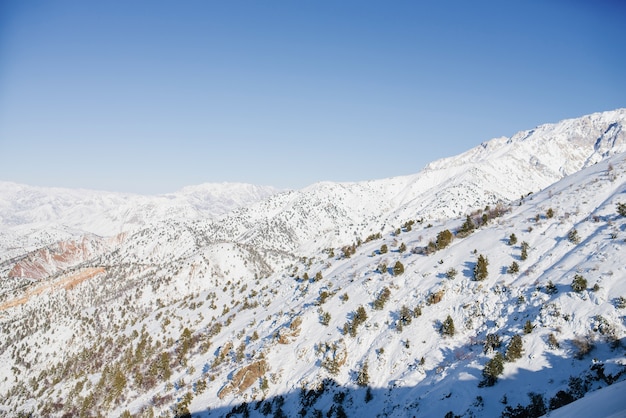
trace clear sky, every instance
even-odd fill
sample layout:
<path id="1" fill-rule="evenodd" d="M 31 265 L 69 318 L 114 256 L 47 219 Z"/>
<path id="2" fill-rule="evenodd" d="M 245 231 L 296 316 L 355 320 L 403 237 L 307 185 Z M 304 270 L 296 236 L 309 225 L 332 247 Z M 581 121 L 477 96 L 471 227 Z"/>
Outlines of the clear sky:
<path id="1" fill-rule="evenodd" d="M 298 189 L 321 180 L 356 181 L 416 173 L 434 159 L 457 154 L 494 137 L 505 136 L 546 123 L 626 106 L 626 6 L 619 1 L 323 1 L 203 1 L 100 1 L 0 0 L 0 180 L 45 186 L 78 187 L 149 194 L 171 192 L 190 184 L 231 181 Z"/>

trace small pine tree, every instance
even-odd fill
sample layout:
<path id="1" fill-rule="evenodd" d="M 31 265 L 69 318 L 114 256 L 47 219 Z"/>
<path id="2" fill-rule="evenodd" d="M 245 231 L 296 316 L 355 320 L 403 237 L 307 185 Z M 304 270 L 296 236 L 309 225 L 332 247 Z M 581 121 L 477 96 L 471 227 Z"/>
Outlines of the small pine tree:
<path id="1" fill-rule="evenodd" d="M 320 317 L 320 323 L 325 326 L 328 326 L 331 319 L 331 314 L 328 312 L 323 312 Z"/>
<path id="2" fill-rule="evenodd" d="M 493 351 L 501 346 L 501 340 L 499 335 L 491 333 L 486 336 L 486 339 L 483 348 L 483 353 L 487 354 L 488 353 Z"/>
<path id="3" fill-rule="evenodd" d="M 525 323 L 524 328 L 524 332 L 525 334 L 529 334 L 533 332 L 534 326 L 533 326 L 531 321 L 529 320 L 528 319 Z"/>
<path id="4" fill-rule="evenodd" d="M 315 281 L 318 282 L 322 280 L 323 278 L 322 273 L 319 271 L 318 271 L 315 276 Z"/>
<path id="5" fill-rule="evenodd" d="M 465 237 L 472 233 L 475 228 L 475 225 L 473 221 L 469 215 L 467 215 L 466 220 L 462 225 L 457 234 L 461 237 Z"/>
<path id="6" fill-rule="evenodd" d="M 567 236 L 569 241 L 574 244 L 579 244 L 580 242 L 580 238 L 576 229 L 574 228 L 568 232 L 568 236 Z"/>
<path id="7" fill-rule="evenodd" d="M 396 261 L 396 262 L 393 268 L 393 275 L 396 276 L 400 275 L 404 273 L 404 268 L 403 264 L 399 261 Z"/>
<path id="8" fill-rule="evenodd" d="M 576 274 L 572 282 L 571 286 L 574 291 L 579 293 L 586 289 L 587 287 L 587 281 L 582 275 Z"/>
<path id="9" fill-rule="evenodd" d="M 458 273 L 456 269 L 452 268 L 450 268 L 446 273 L 446 277 L 449 279 L 454 279 Z"/>
<path id="10" fill-rule="evenodd" d="M 445 336 L 452 336 L 455 334 L 455 330 L 454 323 L 452 318 L 449 314 L 441 326 L 441 333 Z"/>
<path id="11" fill-rule="evenodd" d="M 385 304 L 391 295 L 389 288 L 385 287 L 384 287 L 379 294 L 372 304 L 374 309 L 377 310 L 381 310 L 383 309 Z"/>
<path id="12" fill-rule="evenodd" d="M 436 241 L 436 245 L 437 249 L 442 249 L 447 247 L 451 242 L 453 238 L 453 236 L 451 232 L 447 229 L 438 233 Z"/>
<path id="13" fill-rule="evenodd" d="M 504 369 L 504 359 L 501 353 L 497 352 L 492 359 L 487 362 L 482 372 L 484 379 L 482 383 L 481 381 L 481 386 L 493 386 L 497 382 L 498 376 L 502 374 Z"/>
<path id="14" fill-rule="evenodd" d="M 380 249 L 380 253 L 383 254 L 387 253 L 388 252 L 388 248 L 386 244 L 383 244 Z"/>
<path id="15" fill-rule="evenodd" d="M 550 219 L 551 218 L 553 218 L 554 214 L 554 212 L 552 208 L 549 208 L 546 213 L 546 217 Z"/>
<path id="16" fill-rule="evenodd" d="M 549 295 L 555 294 L 559 291 L 558 290 L 556 286 L 550 279 L 549 281 L 546 285 L 546 293 L 551 294 Z"/>
<path id="17" fill-rule="evenodd" d="M 479 281 L 481 281 L 487 278 L 488 274 L 487 265 L 488 267 L 488 259 L 481 254 L 479 256 L 473 272 L 474 274 L 474 280 Z"/>
<path id="18" fill-rule="evenodd" d="M 413 314 L 409 308 L 405 305 L 403 305 L 400 309 L 398 314 L 399 318 L 399 322 L 404 326 L 404 325 L 408 325 L 412 322 Z"/>
<path id="19" fill-rule="evenodd" d="M 364 323 L 367 319 L 367 315 L 364 307 L 362 305 L 357 308 L 357 309 L 354 316 L 354 320 L 359 324 L 360 324 Z"/>
<path id="20" fill-rule="evenodd" d="M 517 242 L 517 238 L 515 234 L 513 233 L 512 233 L 509 238 L 508 244 L 511 245 L 511 246 L 516 244 Z"/>
<path id="21" fill-rule="evenodd" d="M 506 350 L 505 357 L 507 361 L 512 362 L 522 357 L 523 345 L 522 337 L 516 334 L 512 338 Z"/>
<path id="22" fill-rule="evenodd" d="M 357 385 L 361 387 L 365 387 L 368 386 L 369 382 L 368 366 L 368 362 L 366 360 L 357 374 L 357 382 L 356 380 Z"/>
<path id="23" fill-rule="evenodd" d="M 521 255 L 520 257 L 522 261 L 527 259 L 528 255 L 527 253 L 529 246 L 529 244 L 525 241 L 524 240 L 521 244 Z"/>
<path id="24" fill-rule="evenodd" d="M 405 252 L 406 250 L 407 249 L 405 244 L 404 243 L 400 243 L 402 244 L 400 245 L 398 251 L 401 253 Z"/>
<path id="25" fill-rule="evenodd" d="M 624 217 L 626 217 L 626 204 L 624 203 L 617 203 L 617 210 L 618 214 Z"/>
<path id="26" fill-rule="evenodd" d="M 387 272 L 387 265 L 385 263 L 381 263 L 378 267 L 378 272 L 382 274 Z"/>
<path id="27" fill-rule="evenodd" d="M 517 262 L 513 261 L 511 265 L 508 268 L 507 272 L 510 274 L 514 274 L 519 272 L 519 265 Z"/>

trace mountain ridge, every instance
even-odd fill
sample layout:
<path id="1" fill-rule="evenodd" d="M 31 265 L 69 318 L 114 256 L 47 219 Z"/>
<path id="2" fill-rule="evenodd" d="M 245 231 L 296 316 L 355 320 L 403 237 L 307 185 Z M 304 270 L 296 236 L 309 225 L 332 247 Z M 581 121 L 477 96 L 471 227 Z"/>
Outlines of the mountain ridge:
<path id="1" fill-rule="evenodd" d="M 318 183 L 301 190 L 278 193 L 210 219 L 206 217 L 158 217 L 107 239 L 53 225 L 70 237 L 59 242 L 44 222 L 41 235 L 47 246 L 13 247 L 0 262 L 0 360 L 8 366 L 0 370 L 0 415 L 33 411 L 39 415 L 176 416 L 342 416 L 515 416 L 514 412 L 535 416 L 584 396 L 586 392 L 626 380 L 626 269 L 620 260 L 626 244 L 626 220 L 620 205 L 626 204 L 626 155 L 621 110 L 562 125 L 554 124 L 520 135 L 520 141 L 501 140 L 467 151 L 484 157 L 458 165 L 438 163 L 415 175 L 353 183 Z M 498 355 L 506 358 L 499 373 L 487 373 Z M 480 258 L 487 260 L 487 277 L 475 278 Z M 523 343 L 519 354 L 508 350 L 519 337 Z M 29 233 L 31 226 L 17 226 L 16 236 Z"/>

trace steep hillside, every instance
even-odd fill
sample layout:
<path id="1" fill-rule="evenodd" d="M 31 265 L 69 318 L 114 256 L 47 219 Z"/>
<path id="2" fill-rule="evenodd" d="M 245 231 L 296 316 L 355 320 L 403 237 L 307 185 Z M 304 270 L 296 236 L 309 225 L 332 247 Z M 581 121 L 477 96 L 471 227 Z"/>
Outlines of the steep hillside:
<path id="1" fill-rule="evenodd" d="M 202 229 L 168 223 L 174 232 L 188 230 L 188 235 L 169 235 L 164 228 L 162 242 L 170 242 L 169 251 L 150 249 L 151 240 L 118 249 L 46 283 L 49 287 L 23 303 L 2 310 L 2 362 L 10 366 L 0 371 L 3 412 L 35 410 L 40 415 L 89 414 L 99 411 L 115 416 L 125 411 L 143 416 L 167 416 L 186 411 L 203 416 L 315 415 L 319 414 L 386 416 L 498 415 L 523 411 L 541 412 L 583 396 L 588 391 L 626 379 L 625 341 L 626 269 L 620 260 L 626 246 L 626 218 L 618 213 L 618 204 L 626 202 L 626 153 L 593 165 L 519 201 L 474 212 L 470 229 L 466 217 L 430 223 L 409 219 L 342 251 L 337 247 L 293 261 L 289 267 L 272 272 L 244 244 L 197 241 Z M 487 276 L 478 282 L 474 279 L 478 256 L 488 259 Z M 496 366 L 498 353 L 505 357 L 501 370 Z"/>
<path id="2" fill-rule="evenodd" d="M 197 416 L 536 416 L 582 397 L 585 393 L 626 379 L 626 269 L 622 260 L 626 244 L 626 142 L 622 128 L 626 109 L 566 121 L 488 142 L 461 155 L 431 163 L 417 175 L 354 183 L 318 183 L 299 191 L 276 192 L 244 186 L 223 187 L 206 185 L 155 198 L 77 191 L 37 189 L 0 183 L 0 363 L 0 416 L 31 412 L 36 416 L 184 416 L 188 411 Z"/>

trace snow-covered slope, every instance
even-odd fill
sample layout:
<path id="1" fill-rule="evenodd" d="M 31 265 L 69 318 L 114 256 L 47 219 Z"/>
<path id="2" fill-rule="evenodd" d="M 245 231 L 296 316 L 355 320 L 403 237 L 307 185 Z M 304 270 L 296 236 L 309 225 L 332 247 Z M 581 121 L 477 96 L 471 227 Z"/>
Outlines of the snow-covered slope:
<path id="1" fill-rule="evenodd" d="M 617 211 L 626 201 L 626 155 L 621 129 L 625 111 L 614 111 L 537 128 L 533 133 L 491 142 L 451 159 L 435 162 L 414 176 L 356 183 L 319 183 L 302 190 L 280 193 L 209 220 L 202 216 L 153 218 L 142 227 L 107 238 L 69 235 L 71 239 L 28 252 L 23 251 L 0 264 L 0 364 L 0 415 L 13 416 L 19 411 L 43 416 L 92 415 L 183 416 L 187 410 L 197 416 L 500 416 L 536 416 L 626 378 L 626 268 L 622 262 L 626 243 L 626 218 Z M 477 282 L 473 274 L 481 257 L 488 259 L 487 277 Z M 500 373 L 494 363 L 499 353 L 506 357 Z M 509 346 L 518 339 L 522 345 L 520 357 Z M 518 187 L 509 189 L 509 177 L 517 175 Z M 449 245 L 443 245 L 444 231 L 452 231 Z M 469 213 L 474 230 L 463 229 Z"/>

